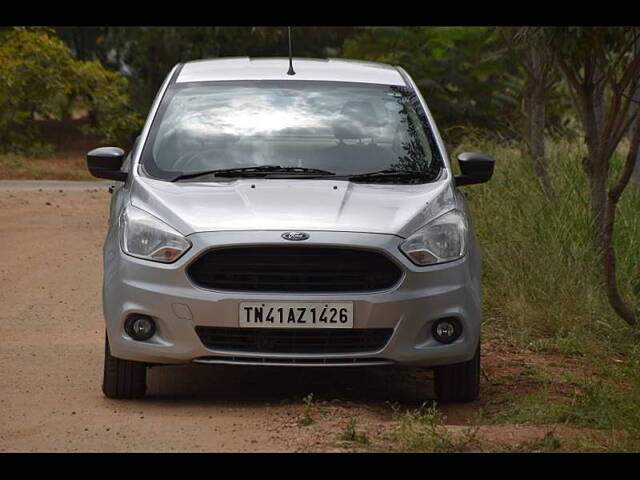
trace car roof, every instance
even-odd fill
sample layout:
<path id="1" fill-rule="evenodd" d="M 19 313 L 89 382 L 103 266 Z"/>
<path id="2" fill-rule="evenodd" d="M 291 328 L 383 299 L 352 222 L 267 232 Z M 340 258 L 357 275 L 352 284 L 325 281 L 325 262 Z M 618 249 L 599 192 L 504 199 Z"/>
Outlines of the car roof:
<path id="1" fill-rule="evenodd" d="M 322 59 L 294 58 L 293 65 L 296 75 L 287 75 L 289 64 L 289 58 L 263 58 L 235 57 L 193 61 L 185 63 L 175 79 L 176 83 L 214 81 L 245 80 L 305 80 L 354 82 L 405 86 L 406 82 L 396 67 L 387 64 L 341 59 Z"/>

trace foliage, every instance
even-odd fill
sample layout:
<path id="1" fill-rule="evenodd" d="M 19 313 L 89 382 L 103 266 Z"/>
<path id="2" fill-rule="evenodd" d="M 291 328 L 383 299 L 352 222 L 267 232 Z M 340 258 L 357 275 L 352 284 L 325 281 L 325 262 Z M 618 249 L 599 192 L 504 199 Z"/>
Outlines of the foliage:
<path id="1" fill-rule="evenodd" d="M 17 28 L 4 33 L 0 41 L 0 151 L 33 155 L 41 152 L 44 147 L 38 144 L 37 118 L 63 118 L 68 116 L 70 100 L 78 94 L 87 102 L 89 108 L 98 118 L 93 130 L 107 141 L 113 141 L 139 124 L 141 118 L 127 111 L 126 80 L 95 62 L 89 63 L 75 60 L 66 45 L 46 28 Z"/>
<path id="2" fill-rule="evenodd" d="M 350 417 L 345 427 L 340 436 L 340 440 L 347 442 L 353 442 L 363 444 L 369 444 L 369 439 L 365 433 L 358 433 L 356 429 L 357 421 L 354 417 Z"/>
<path id="3" fill-rule="evenodd" d="M 24 29 L 16 29 L 4 36 L 0 45 L 0 148 L 6 152 L 29 153 L 30 144 L 36 142 L 38 133 L 28 126 L 34 115 L 47 116 L 58 110 L 61 96 L 69 95 L 71 87 L 67 77 L 71 71 L 71 59 L 63 43 L 43 29 L 28 31 Z"/>
<path id="4" fill-rule="evenodd" d="M 303 397 L 303 401 L 305 405 L 303 413 L 303 417 L 300 419 L 299 424 L 303 426 L 308 426 L 315 423 L 315 419 L 311 416 L 311 411 L 313 407 L 313 393 L 309 393 L 307 396 Z"/>
<path id="5" fill-rule="evenodd" d="M 142 118 L 138 113 L 130 112 L 130 99 L 127 92 L 128 86 L 126 78 L 115 72 L 106 69 L 97 61 L 76 62 L 74 73 L 76 79 L 74 93 L 83 98 L 89 111 L 98 119 L 96 125 L 92 125 L 85 129 L 85 133 L 97 133 L 108 143 L 121 144 L 130 138 L 133 132 L 140 128 L 143 122 Z"/>

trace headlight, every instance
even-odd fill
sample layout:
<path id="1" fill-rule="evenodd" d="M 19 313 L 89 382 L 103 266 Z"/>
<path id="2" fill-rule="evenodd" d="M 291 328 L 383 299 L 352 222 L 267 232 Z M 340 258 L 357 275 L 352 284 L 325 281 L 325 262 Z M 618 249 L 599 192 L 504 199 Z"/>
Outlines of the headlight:
<path id="1" fill-rule="evenodd" d="M 452 210 L 433 220 L 406 239 L 400 246 L 401 251 L 414 263 L 421 266 L 454 260 L 464 256 L 466 249 L 467 222 L 464 214 L 458 210 Z"/>
<path id="2" fill-rule="evenodd" d="M 150 214 L 138 208 L 129 205 L 123 212 L 120 218 L 121 248 L 128 255 L 148 260 L 165 263 L 172 263 L 184 254 L 191 246 L 191 242 L 174 229 Z"/>

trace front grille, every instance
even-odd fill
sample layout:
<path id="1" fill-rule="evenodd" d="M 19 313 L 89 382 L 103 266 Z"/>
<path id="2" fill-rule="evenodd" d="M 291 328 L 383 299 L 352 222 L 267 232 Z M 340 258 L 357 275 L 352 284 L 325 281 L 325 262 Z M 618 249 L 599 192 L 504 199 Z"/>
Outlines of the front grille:
<path id="1" fill-rule="evenodd" d="M 374 352 L 384 348 L 394 329 L 266 329 L 211 327 L 204 327 L 198 326 L 196 331 L 205 347 L 212 350 L 240 352 L 265 353 L 324 354 Z"/>
<path id="2" fill-rule="evenodd" d="M 301 292 L 310 293 L 363 292 L 387 289 L 395 285 L 403 275 L 401 269 L 383 254 L 371 251 L 324 247 L 277 247 L 249 247 L 214 249 L 204 254 L 188 267 L 188 275 L 195 284 L 202 287 L 217 290 L 251 292 Z"/>

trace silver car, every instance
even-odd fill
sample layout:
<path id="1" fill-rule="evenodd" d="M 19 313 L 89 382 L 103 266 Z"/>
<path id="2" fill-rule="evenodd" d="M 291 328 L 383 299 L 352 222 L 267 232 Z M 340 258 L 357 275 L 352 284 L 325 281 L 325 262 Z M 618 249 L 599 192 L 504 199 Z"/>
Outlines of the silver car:
<path id="1" fill-rule="evenodd" d="M 489 181 L 493 171 L 493 159 L 479 153 L 464 153 L 458 157 L 461 175 L 454 176 L 446 150 L 433 119 L 414 82 L 402 68 L 383 64 L 341 60 L 294 59 L 295 75 L 288 74 L 288 59 L 233 58 L 190 62 L 175 66 L 160 88 L 141 133 L 129 154 L 116 147 L 97 148 L 87 154 L 88 168 L 94 176 L 119 181 L 112 190 L 110 225 L 104 247 L 103 305 L 106 327 L 103 392 L 110 398 L 138 397 L 145 394 L 147 366 L 188 363 L 296 367 L 351 367 L 387 365 L 434 368 L 435 393 L 440 401 L 471 401 L 479 394 L 481 302 L 479 250 L 460 186 Z"/>

